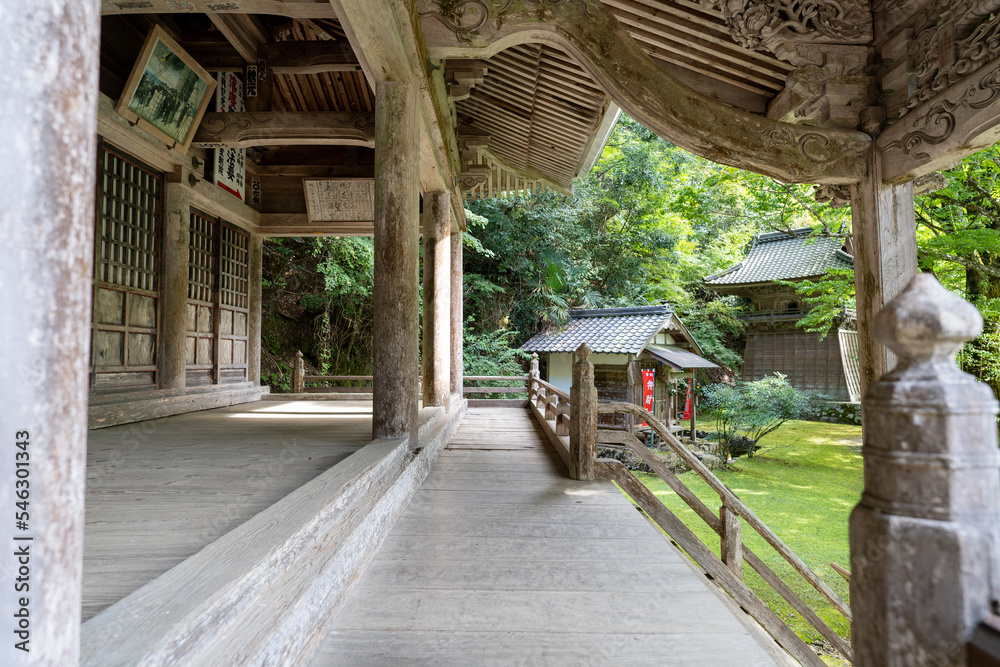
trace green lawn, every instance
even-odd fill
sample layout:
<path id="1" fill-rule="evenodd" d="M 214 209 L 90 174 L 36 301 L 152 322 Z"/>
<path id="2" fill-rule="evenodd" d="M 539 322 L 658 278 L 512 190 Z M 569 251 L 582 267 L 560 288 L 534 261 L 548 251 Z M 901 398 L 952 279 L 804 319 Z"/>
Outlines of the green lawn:
<path id="1" fill-rule="evenodd" d="M 716 474 L 795 552 L 846 601 L 849 597 L 848 584 L 828 565 L 831 561 L 849 569 L 848 523 L 850 513 L 862 492 L 861 427 L 791 420 L 761 442 L 763 448 L 753 459 L 739 458 L 729 470 L 717 470 Z M 744 522 L 743 541 L 760 557 L 839 634 L 849 638 L 850 624 Z M 638 477 L 714 551 L 718 553 L 718 537 L 658 477 L 639 473 Z M 806 642 L 821 638 L 787 603 L 744 564 L 745 580 Z M 713 511 L 720 506 L 719 497 L 693 472 L 681 474 L 681 478 Z M 705 422 L 702 428 L 711 428 L 711 422 Z"/>

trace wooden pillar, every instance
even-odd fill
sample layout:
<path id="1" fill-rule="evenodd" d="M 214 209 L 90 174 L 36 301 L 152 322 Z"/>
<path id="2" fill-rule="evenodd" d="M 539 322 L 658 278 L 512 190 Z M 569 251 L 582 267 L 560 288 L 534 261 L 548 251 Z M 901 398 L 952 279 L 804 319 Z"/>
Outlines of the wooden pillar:
<path id="1" fill-rule="evenodd" d="M 165 202 L 164 231 L 162 249 L 162 275 L 160 295 L 161 313 L 159 375 L 159 388 L 172 390 L 177 394 L 184 394 L 186 387 L 187 335 L 188 315 L 187 311 L 189 271 L 190 223 L 190 199 L 188 190 L 178 182 L 170 181 L 165 185 Z"/>
<path id="2" fill-rule="evenodd" d="M 450 253 L 451 271 L 451 285 L 450 289 L 451 311 L 451 329 L 450 334 L 451 356 L 451 392 L 458 395 L 460 400 L 463 394 L 463 377 L 464 369 L 463 346 L 463 328 L 464 324 L 463 301 L 464 290 L 463 285 L 463 235 L 460 230 L 450 235 L 451 249 Z"/>
<path id="3" fill-rule="evenodd" d="M 304 378 L 305 372 L 303 353 L 299 349 L 293 362 L 292 375 L 292 392 L 297 394 L 305 392 L 305 382 Z"/>
<path id="4" fill-rule="evenodd" d="M 891 185 L 883 183 L 881 154 L 873 148 L 869 154 L 867 179 L 851 187 L 851 197 L 860 374 L 862 397 L 869 385 L 886 372 L 894 362 L 886 349 L 875 340 L 873 329 L 875 317 L 885 304 L 897 295 L 917 272 L 916 240 L 912 182 L 902 185 Z"/>
<path id="5" fill-rule="evenodd" d="M 4 452 L 0 459 L 0 486 L 9 514 L 1 532 L 0 569 L 4 574 L 4 640 L 0 645 L 0 664 L 75 665 L 79 659 L 87 431 L 88 383 L 94 242 L 96 140 L 99 54 L 100 4 L 96 0 L 50 0 L 46 2 L 4 3 L 5 38 L 0 41 L 2 103 L 0 107 L 0 136 L 5 150 L 0 169 L 0 245 L 4 249 L 0 269 L 0 422 Z M 15 517 L 17 501 L 27 502 L 26 516 Z M 16 480 L 27 481 L 17 486 L 27 497 L 15 498 Z M 26 583 L 31 588 L 15 591 L 15 583 Z"/>
<path id="6" fill-rule="evenodd" d="M 629 354 L 626 369 L 626 398 L 627 402 L 637 405 L 642 406 L 642 388 L 641 373 L 638 368 L 638 364 L 635 355 Z M 631 415 L 625 415 L 625 425 L 629 433 L 632 432 L 636 423 L 636 419 Z"/>
<path id="7" fill-rule="evenodd" d="M 574 364 L 571 391 L 570 458 L 570 478 L 580 480 L 594 480 L 594 468 L 596 453 L 597 409 L 597 393 L 594 383 L 594 365 L 588 360 L 593 350 L 583 342 L 575 352 L 576 360 Z"/>
<path id="8" fill-rule="evenodd" d="M 875 321 L 875 336 L 899 356 L 899 366 L 870 386 L 865 398 L 864 461 L 864 492 L 850 519 L 852 635 L 857 665 L 897 666 L 928 665 L 957 667 L 966 664 L 965 645 L 997 594 L 1000 577 L 1000 464 L 995 417 L 998 408 L 990 388 L 957 369 L 954 358 L 957 349 L 981 330 L 982 320 L 976 308 L 948 292 L 930 274 L 918 274 L 898 297 L 886 306 Z"/>
<path id="9" fill-rule="evenodd" d="M 376 84 L 375 96 L 375 195 L 373 327 L 373 438 L 400 438 L 416 432 L 418 403 L 418 334 L 419 154 L 419 108 L 416 85 L 408 82 L 389 81 Z"/>
<path id="10" fill-rule="evenodd" d="M 743 579 L 743 548 L 739 515 L 731 511 L 723 504 L 719 509 L 720 521 L 722 526 L 721 543 L 721 560 L 734 575 L 741 580 Z"/>
<path id="11" fill-rule="evenodd" d="M 452 352 L 450 340 L 451 326 L 451 239 L 451 203 L 449 192 L 434 192 L 425 196 L 424 219 L 423 223 L 424 245 L 423 355 L 423 398 L 425 406 L 448 406 L 451 389 L 451 358 Z"/>
<path id="12" fill-rule="evenodd" d="M 250 244 L 249 289 L 249 300 L 247 362 L 247 379 L 255 386 L 260 386 L 261 359 L 261 342 L 262 284 L 263 236 L 259 234 L 252 234 Z"/>

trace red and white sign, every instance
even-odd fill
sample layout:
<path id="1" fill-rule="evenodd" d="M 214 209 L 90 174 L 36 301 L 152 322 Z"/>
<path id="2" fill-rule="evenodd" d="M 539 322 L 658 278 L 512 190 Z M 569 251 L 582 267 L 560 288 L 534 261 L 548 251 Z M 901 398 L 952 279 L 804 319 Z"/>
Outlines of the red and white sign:
<path id="1" fill-rule="evenodd" d="M 692 397 L 692 379 L 688 379 L 685 404 L 683 412 L 679 419 L 686 420 L 691 419 Z"/>
<path id="2" fill-rule="evenodd" d="M 643 386 L 642 394 L 643 396 L 643 407 L 653 413 L 654 403 L 655 369 L 644 369 L 641 370 Z M 644 426 L 648 424 L 643 422 Z"/>
<path id="3" fill-rule="evenodd" d="M 215 149 L 214 177 L 216 184 L 242 201 L 245 199 L 245 187 L 246 149 L 238 149 L 221 147 Z M 244 112 L 243 87 L 241 81 L 235 72 L 219 72 L 216 90 L 216 109 L 221 112 Z"/>

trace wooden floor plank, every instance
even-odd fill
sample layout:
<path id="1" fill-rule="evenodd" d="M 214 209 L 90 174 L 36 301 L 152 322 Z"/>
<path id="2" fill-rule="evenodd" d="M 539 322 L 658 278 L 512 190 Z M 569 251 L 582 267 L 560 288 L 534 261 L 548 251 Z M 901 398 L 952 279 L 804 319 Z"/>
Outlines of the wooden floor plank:
<path id="1" fill-rule="evenodd" d="M 533 421 L 525 420 L 526 410 L 472 409 L 385 542 L 342 610 L 331 620 L 333 629 L 322 643 L 311 665 L 507 665 L 512 664 L 691 665 L 707 667 L 761 667 L 777 663 L 737 614 L 668 541 L 610 483 L 570 481 L 561 460 Z"/>
<path id="2" fill-rule="evenodd" d="M 550 665 L 605 665 L 647 667 L 651 665 L 684 665 L 688 667 L 765 667 L 775 664 L 760 652 L 750 636 L 726 636 L 725 651 L 719 650 L 719 636 L 700 634 L 599 634 L 586 640 L 576 633 L 544 632 L 414 632 L 365 630 L 361 631 L 335 631 L 320 649 L 312 664 L 316 667 L 347 665 L 358 667 L 382 667 L 386 665 L 405 665 L 445 667 L 502 666 L 519 664 Z"/>
<path id="3" fill-rule="evenodd" d="M 83 578 L 83 621 L 162 574 L 353 453 L 371 441 L 371 401 L 263 401 L 90 431 L 88 449 Z M 431 415 L 424 410 L 422 421 Z"/>

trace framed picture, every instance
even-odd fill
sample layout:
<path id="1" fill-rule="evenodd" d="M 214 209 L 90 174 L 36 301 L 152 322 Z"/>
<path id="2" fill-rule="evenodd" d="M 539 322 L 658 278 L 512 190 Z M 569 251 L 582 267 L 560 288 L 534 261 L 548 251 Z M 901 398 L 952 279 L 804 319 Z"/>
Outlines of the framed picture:
<path id="1" fill-rule="evenodd" d="M 117 113 L 146 130 L 183 154 L 187 151 L 200 121 L 210 101 L 216 82 L 212 76 L 195 62 L 160 26 L 154 26 L 148 35 L 116 108 Z"/>

